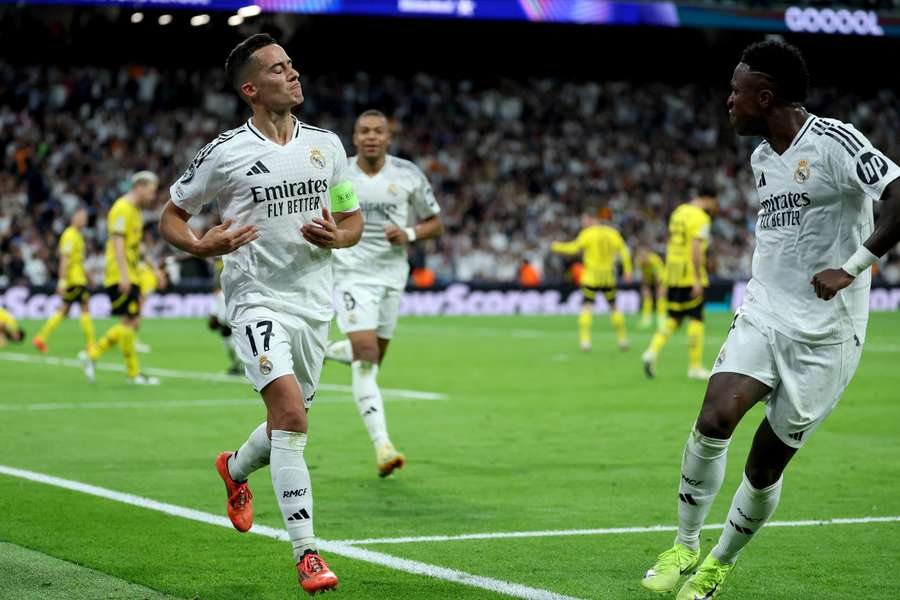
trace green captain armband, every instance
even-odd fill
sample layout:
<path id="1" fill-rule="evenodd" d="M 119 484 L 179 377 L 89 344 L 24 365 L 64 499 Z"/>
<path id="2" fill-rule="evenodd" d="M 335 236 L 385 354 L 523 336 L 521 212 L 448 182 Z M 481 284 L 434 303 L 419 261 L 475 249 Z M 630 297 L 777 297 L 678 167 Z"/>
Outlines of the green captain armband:
<path id="1" fill-rule="evenodd" d="M 346 212 L 358 208 L 359 204 L 358 198 L 354 191 L 350 182 L 346 181 L 330 189 L 331 203 L 331 208 L 332 212 Z"/>

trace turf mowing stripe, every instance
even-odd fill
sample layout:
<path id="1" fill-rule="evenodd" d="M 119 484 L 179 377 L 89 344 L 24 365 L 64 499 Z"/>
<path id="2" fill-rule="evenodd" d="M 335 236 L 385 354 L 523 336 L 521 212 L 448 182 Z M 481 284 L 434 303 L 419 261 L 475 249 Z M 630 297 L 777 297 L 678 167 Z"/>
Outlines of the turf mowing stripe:
<path id="1" fill-rule="evenodd" d="M 143 372 L 153 376 L 241 384 L 249 387 L 249 383 L 244 376 L 154 368 L 144 368 Z M 83 368 L 81 360 L 56 357 L 35 356 L 11 352 L 2 352 L 0 356 L 0 360 L 37 364 L 44 364 L 74 368 Z M 447 400 L 446 394 L 413 390 L 381 388 L 383 395 L 399 398 L 422 400 Z M 352 387 L 347 385 L 320 383 L 317 390 L 352 393 Z M 99 370 L 125 372 L 125 365 L 105 363 L 96 363 L 95 368 Z"/>
<path id="2" fill-rule="evenodd" d="M 356 540 L 342 540 L 338 543 L 349 545 L 395 544 L 456 541 L 496 539 L 578 536 L 585 535 L 603 535 L 662 532 L 677 532 L 677 526 L 657 525 L 659 526 L 614 528 L 534 531 L 466 534 L 447 536 L 428 536 L 360 539 Z M 795 527 L 863 524 L 900 522 L 900 516 L 881 517 L 837 518 L 826 520 L 776 521 L 767 522 L 765 527 Z M 708 524 L 701 528 L 705 530 L 715 530 L 724 528 L 724 524 Z"/>
<path id="3" fill-rule="evenodd" d="M 484 589 L 513 597 L 535 600 L 581 600 L 575 597 L 562 595 L 549 591 L 472 574 L 431 564 L 401 558 L 352 546 L 346 543 L 319 540 L 319 548 L 337 555 L 402 571 Z M 138 496 L 31 471 L 0 465 L 0 474 L 6 475 L 86 494 L 191 520 L 232 529 L 232 524 L 228 518 Z M 254 524 L 250 533 L 282 541 L 290 541 L 286 531 Z"/>
<path id="4" fill-rule="evenodd" d="M 0 404 L 0 412 L 41 411 L 64 410 L 99 410 L 110 409 L 179 408 L 214 407 L 247 406 L 259 407 L 263 406 L 261 398 L 247 398 L 245 399 L 212 399 L 190 400 L 158 400 L 136 401 L 91 402 L 69 403 L 63 402 L 19 404 Z M 353 402 L 352 398 L 346 395 L 338 396 L 324 396 L 317 394 L 314 403 L 317 405 L 321 403 L 340 403 Z M 419 401 L 413 398 L 391 398 L 391 402 Z"/>

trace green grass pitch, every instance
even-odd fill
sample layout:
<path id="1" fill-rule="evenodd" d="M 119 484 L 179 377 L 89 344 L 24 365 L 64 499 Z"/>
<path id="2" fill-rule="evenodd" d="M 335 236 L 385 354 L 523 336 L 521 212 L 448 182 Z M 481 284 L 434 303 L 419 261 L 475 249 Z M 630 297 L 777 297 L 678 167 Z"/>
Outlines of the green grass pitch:
<path id="1" fill-rule="evenodd" d="M 704 384 L 686 380 L 686 341 L 681 331 L 662 352 L 657 380 L 644 379 L 639 358 L 651 335 L 629 320 L 633 348 L 625 354 L 616 350 L 606 316 L 596 316 L 593 353 L 579 353 L 574 317 L 459 317 L 402 319 L 379 378 L 382 388 L 434 393 L 425 399 L 394 392 L 385 393 L 391 439 L 408 456 L 408 466 L 387 481 L 377 478 L 372 448 L 347 388 L 351 373 L 343 364 L 325 364 L 322 389 L 311 413 L 307 459 L 313 479 L 316 533 L 325 540 L 338 540 L 675 525 L 680 454 L 702 399 Z M 96 384 L 88 384 L 79 368 L 45 361 L 29 344 L 0 349 L 0 465 L 53 476 L 217 515 L 224 515 L 224 490 L 212 464 L 217 452 L 237 447 L 265 416 L 261 402 L 247 383 L 194 376 L 190 373 L 223 373 L 226 366 L 221 344 L 201 320 L 147 320 L 139 335 L 153 350 L 141 358 L 143 368 L 168 370 L 160 387 L 129 387 L 121 371 L 99 370 Z M 301 596 L 287 543 L 0 473 L 0 598 L 121 598 L 280 599 Z M 837 409 L 789 466 L 775 521 L 900 516 L 900 314 L 873 314 L 861 367 Z M 638 584 L 643 572 L 674 537 L 670 531 L 362 544 L 354 547 L 513 584 L 575 598 L 652 599 Z M 722 593 L 725 599 L 794 599 L 897 598 L 900 521 L 856 524 L 767 528 L 748 546 Z M 501 598 L 496 592 L 324 552 L 340 580 L 339 597 L 401 600 Z M 711 512 L 709 523 L 722 523 L 763 407 L 755 407 L 734 435 L 724 487 Z M 251 477 L 257 525 L 283 528 L 272 492 L 268 468 Z M 66 320 L 50 340 L 50 358 L 74 358 L 83 340 L 76 320 Z M 705 362 L 711 364 L 729 326 L 728 314 L 708 314 Z M 714 545 L 719 531 L 707 529 L 702 536 L 704 553 Z M 103 361 L 122 364 L 114 350 Z M 98 335 L 112 322 L 100 321 Z M 24 323 L 33 334 L 38 323 Z"/>

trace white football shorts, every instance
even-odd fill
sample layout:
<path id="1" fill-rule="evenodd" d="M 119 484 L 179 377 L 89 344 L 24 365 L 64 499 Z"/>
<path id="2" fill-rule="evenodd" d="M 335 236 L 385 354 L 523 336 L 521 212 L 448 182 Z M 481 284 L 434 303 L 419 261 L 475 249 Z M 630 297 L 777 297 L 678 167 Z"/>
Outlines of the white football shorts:
<path id="1" fill-rule="evenodd" d="M 772 388 L 771 393 L 764 399 L 767 419 L 779 439 L 790 447 L 800 448 L 836 406 L 841 396 L 855 373 L 860 359 L 862 347 L 856 337 L 841 343 L 824 345 L 812 345 L 789 338 L 739 311 L 715 362 L 712 373 L 736 373 L 749 376 Z"/>
<path id="2" fill-rule="evenodd" d="M 375 330 L 378 338 L 391 339 L 398 320 L 402 290 L 385 286 L 366 284 L 355 284 L 351 282 L 344 282 L 336 285 L 335 300 L 338 323 L 341 332 L 345 334 L 353 332 Z"/>
<path id="3" fill-rule="evenodd" d="M 300 385 L 306 408 L 310 407 L 318 385 L 324 359 L 330 322 L 307 319 L 296 315 L 279 314 L 265 307 L 254 307 L 240 310 L 232 323 L 232 336 L 237 354 L 244 366 L 245 374 L 258 392 L 277 378 L 291 374 L 295 376 Z"/>

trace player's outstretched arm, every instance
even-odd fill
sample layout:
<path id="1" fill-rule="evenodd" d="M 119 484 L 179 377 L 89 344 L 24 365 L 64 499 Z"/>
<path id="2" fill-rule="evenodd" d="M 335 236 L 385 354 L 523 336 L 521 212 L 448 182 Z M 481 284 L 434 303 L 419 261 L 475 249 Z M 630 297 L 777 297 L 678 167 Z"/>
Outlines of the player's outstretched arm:
<path id="1" fill-rule="evenodd" d="M 173 203 L 169 200 L 163 210 L 160 218 L 159 229 L 161 236 L 172 245 L 197 257 L 204 258 L 223 255 L 232 252 L 238 248 L 257 239 L 259 235 L 255 227 L 250 225 L 229 229 L 234 222 L 230 219 L 209 230 L 199 239 L 188 225 L 191 214 Z"/>
<path id="2" fill-rule="evenodd" d="M 814 275 L 811 281 L 818 297 L 826 301 L 831 299 L 842 289 L 850 285 L 857 276 L 897 244 L 900 240 L 900 183 L 900 179 L 895 179 L 882 193 L 882 208 L 876 229 L 850 259 L 840 269 L 826 269 Z"/>
<path id="3" fill-rule="evenodd" d="M 551 251 L 557 253 L 569 255 L 575 255 L 582 251 L 581 235 L 577 239 L 565 242 L 561 241 L 553 241 L 551 244 Z"/>
<path id="4" fill-rule="evenodd" d="M 438 237 L 443 234 L 444 228 L 442 221 L 438 215 L 434 215 L 421 221 L 413 227 L 401 228 L 393 224 L 387 224 L 384 226 L 385 234 L 389 242 L 394 245 L 401 245 L 409 243 Z"/>

